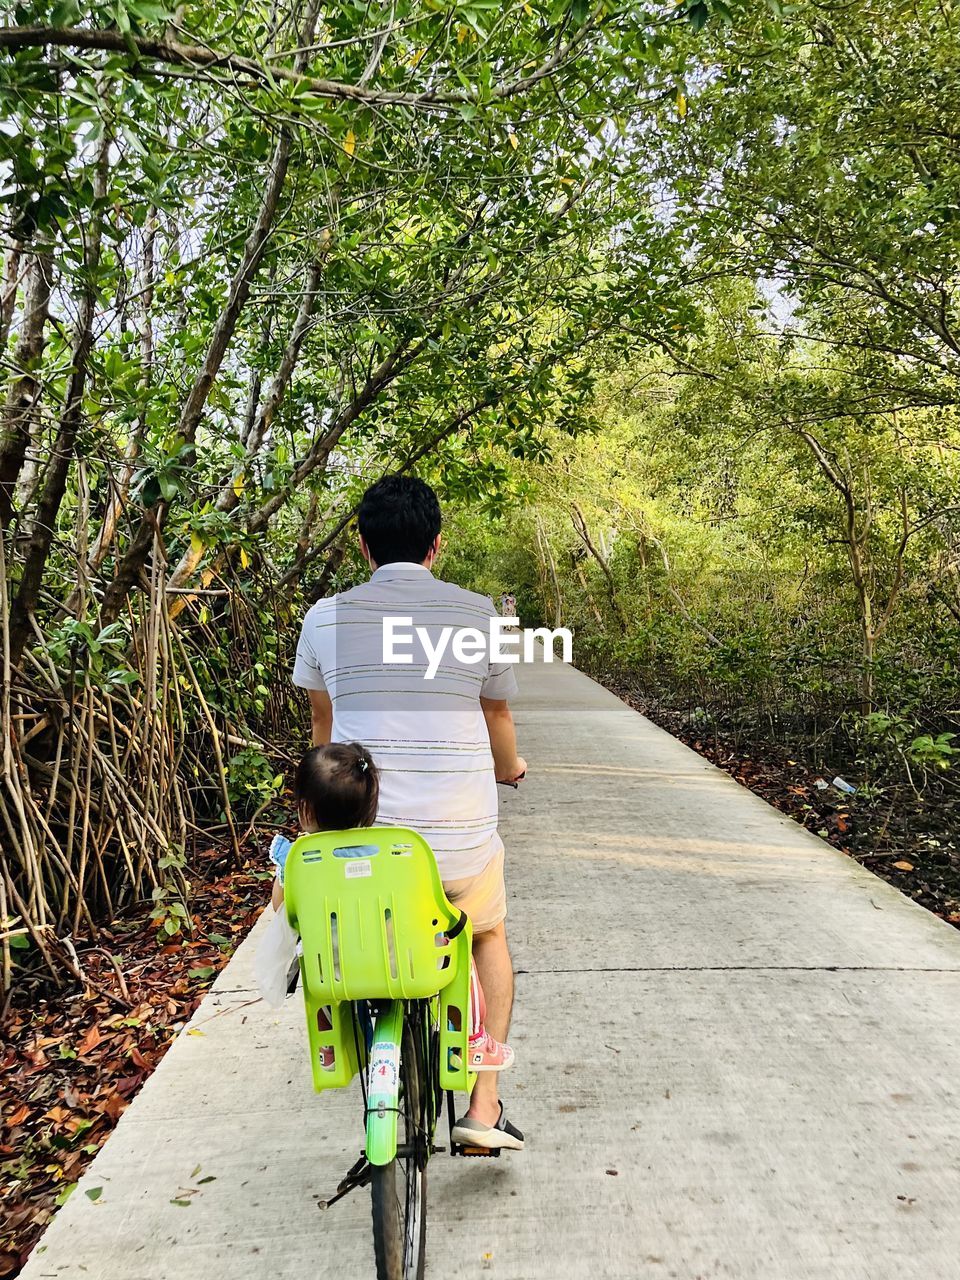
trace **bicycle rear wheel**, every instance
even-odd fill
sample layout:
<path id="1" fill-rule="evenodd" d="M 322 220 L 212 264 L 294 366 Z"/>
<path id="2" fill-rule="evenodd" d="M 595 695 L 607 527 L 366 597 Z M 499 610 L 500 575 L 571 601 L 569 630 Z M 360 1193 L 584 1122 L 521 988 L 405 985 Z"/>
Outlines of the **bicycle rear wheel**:
<path id="1" fill-rule="evenodd" d="M 398 1155 L 387 1165 L 374 1167 L 371 1184 L 373 1231 L 378 1280 L 421 1280 L 424 1274 L 426 1234 L 426 1165 L 432 1138 L 427 1121 L 429 1083 L 426 1077 L 422 1011 L 410 1005 L 404 1023 L 401 1046 L 398 1130 Z"/>

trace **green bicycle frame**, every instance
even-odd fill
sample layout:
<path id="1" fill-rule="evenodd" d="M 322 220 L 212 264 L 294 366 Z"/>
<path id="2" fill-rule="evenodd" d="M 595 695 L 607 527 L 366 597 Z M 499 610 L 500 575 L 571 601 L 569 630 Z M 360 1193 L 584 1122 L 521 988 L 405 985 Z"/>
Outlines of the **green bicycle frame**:
<path id="1" fill-rule="evenodd" d="M 366 1158 L 371 1165 L 386 1166 L 395 1158 L 397 1151 L 397 1129 L 399 1094 L 399 1075 L 404 1012 L 403 1002 L 395 999 L 385 1006 L 377 1016 L 369 1061 L 366 1125 Z"/>

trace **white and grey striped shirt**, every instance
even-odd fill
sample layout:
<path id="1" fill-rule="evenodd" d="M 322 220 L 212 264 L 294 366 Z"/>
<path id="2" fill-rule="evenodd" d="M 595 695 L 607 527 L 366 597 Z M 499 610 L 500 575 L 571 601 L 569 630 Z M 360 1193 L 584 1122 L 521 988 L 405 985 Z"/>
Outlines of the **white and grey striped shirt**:
<path id="1" fill-rule="evenodd" d="M 433 647 L 443 627 L 474 627 L 488 635 L 490 618 L 498 616 L 491 599 L 437 579 L 423 566 L 404 562 L 378 567 L 368 582 L 316 603 L 305 615 L 292 680 L 302 688 L 328 691 L 333 704 L 332 741 L 358 741 L 370 749 L 380 771 L 379 825 L 404 825 L 419 831 L 433 848 L 445 882 L 478 875 L 503 846 L 497 833 L 498 803 L 492 755 L 479 697 L 507 699 L 518 691 L 511 664 L 490 664 L 488 653 L 474 665 L 457 659 L 449 642 L 433 679 L 426 679 L 427 655 L 417 639 L 403 649 L 414 659 L 408 664 L 385 663 L 383 652 L 383 618 L 411 617 L 411 628 L 425 627 Z"/>

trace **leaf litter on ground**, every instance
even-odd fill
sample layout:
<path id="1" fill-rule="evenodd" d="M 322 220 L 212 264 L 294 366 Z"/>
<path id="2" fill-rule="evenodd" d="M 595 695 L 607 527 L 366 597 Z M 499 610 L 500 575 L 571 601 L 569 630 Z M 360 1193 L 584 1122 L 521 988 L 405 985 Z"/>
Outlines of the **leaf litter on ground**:
<path id="1" fill-rule="evenodd" d="M 265 857 L 253 852 L 240 870 L 227 870 L 222 849 L 211 849 L 196 859 L 195 889 L 190 902 L 193 931 L 169 939 L 150 918 L 151 902 L 100 929 L 97 940 L 74 940 L 86 986 L 59 990 L 26 978 L 4 1016 L 0 1049 L 0 1098 L 3 1119 L 0 1134 L 0 1196 L 6 1206 L 0 1230 L 0 1278 L 16 1277 L 46 1225 L 74 1190 L 82 1174 L 140 1088 L 158 1064 L 269 899 L 263 882 Z M 188 1207 L 194 1191 L 182 1191 L 171 1203 Z M 95 1204 L 106 1191 L 95 1186 L 84 1193 Z M 209 1174 L 198 1185 L 215 1181 Z"/>

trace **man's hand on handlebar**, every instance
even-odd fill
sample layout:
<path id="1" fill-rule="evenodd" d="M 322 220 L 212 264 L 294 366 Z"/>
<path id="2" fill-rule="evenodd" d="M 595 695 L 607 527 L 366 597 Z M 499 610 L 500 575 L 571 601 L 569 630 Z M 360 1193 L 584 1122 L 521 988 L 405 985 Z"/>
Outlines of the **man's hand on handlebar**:
<path id="1" fill-rule="evenodd" d="M 524 778 L 527 770 L 527 766 L 526 762 L 522 757 L 518 756 L 516 760 L 516 765 L 515 769 L 509 776 L 497 778 L 497 782 L 503 785 L 507 785 L 516 789 Z"/>

